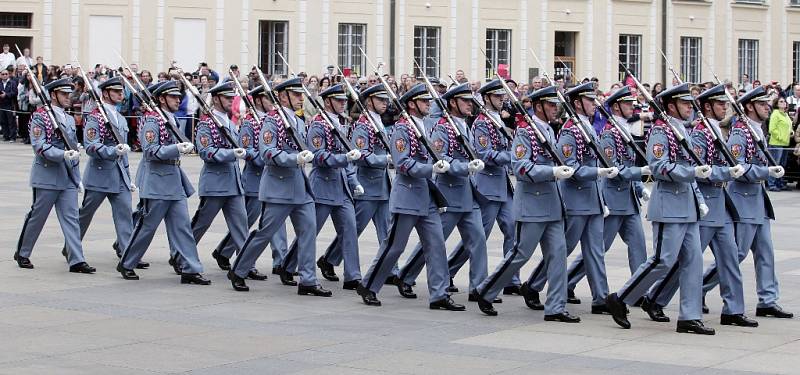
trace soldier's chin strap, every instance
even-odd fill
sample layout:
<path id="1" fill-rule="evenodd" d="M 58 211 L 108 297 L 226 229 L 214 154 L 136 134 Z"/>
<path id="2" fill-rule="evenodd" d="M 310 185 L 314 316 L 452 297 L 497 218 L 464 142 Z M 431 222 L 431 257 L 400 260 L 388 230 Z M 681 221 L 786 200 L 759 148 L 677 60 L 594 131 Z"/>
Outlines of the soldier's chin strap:
<path id="1" fill-rule="evenodd" d="M 466 117 L 461 110 L 459 103 L 457 98 L 454 98 L 455 102 L 456 103 L 455 108 L 458 113 L 459 117 L 463 119 L 464 118 Z M 449 104 L 449 101 L 448 102 Z"/>
<path id="2" fill-rule="evenodd" d="M 548 123 L 550 123 L 551 120 L 550 120 L 544 107 L 544 102 L 540 101 L 537 101 L 536 105 L 537 104 L 540 106 L 542 114 L 545 118 L 544 120 Z M 535 127 L 535 124 L 531 124 L 534 125 Z"/>

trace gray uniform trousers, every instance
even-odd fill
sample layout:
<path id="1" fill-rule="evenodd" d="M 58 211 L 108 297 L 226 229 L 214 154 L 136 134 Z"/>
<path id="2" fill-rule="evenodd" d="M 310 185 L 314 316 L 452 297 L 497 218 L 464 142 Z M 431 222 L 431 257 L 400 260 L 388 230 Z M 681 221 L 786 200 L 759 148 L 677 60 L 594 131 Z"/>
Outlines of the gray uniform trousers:
<path id="1" fill-rule="evenodd" d="M 241 278 L 246 278 L 248 274 L 255 266 L 256 261 L 266 248 L 267 244 L 281 228 L 285 228 L 286 219 L 290 218 L 296 234 L 299 247 L 297 254 L 300 281 L 300 285 L 309 286 L 317 285 L 316 272 L 314 264 L 316 251 L 315 210 L 313 202 L 298 204 L 285 204 L 264 202 L 259 228 L 251 232 L 240 253 L 232 267 L 232 271 Z"/>
<path id="2" fill-rule="evenodd" d="M 340 238 L 344 263 L 344 281 L 361 280 L 360 264 L 357 242 L 358 238 L 358 234 L 350 229 L 356 227 L 355 218 L 355 210 L 352 199 L 345 195 L 343 199 L 344 203 L 340 206 L 315 203 L 316 221 L 316 228 L 315 237 L 323 227 L 328 217 L 330 216 L 337 234 Z M 298 257 L 298 241 L 296 238 L 289 247 L 289 251 L 286 256 L 283 263 L 285 269 L 291 272 L 297 268 L 299 260 Z"/>
<path id="3" fill-rule="evenodd" d="M 680 288 L 680 307 L 679 320 L 697 320 L 702 319 L 701 305 L 702 295 L 701 287 L 702 281 L 702 252 L 698 250 L 700 246 L 699 224 L 695 222 L 685 223 L 669 223 L 653 222 L 654 242 L 654 254 L 643 264 L 639 268 L 618 292 L 619 298 L 628 305 L 633 305 L 641 297 L 645 295 L 653 285 L 665 277 L 677 262 L 681 263 L 678 277 Z"/>
<path id="4" fill-rule="evenodd" d="M 263 202 L 260 201 L 257 196 L 253 196 L 245 195 L 245 208 L 247 216 L 247 228 L 252 227 L 258 220 L 263 209 Z M 273 259 L 281 259 L 283 254 L 287 251 L 287 247 L 286 229 L 284 224 L 270 241 L 270 246 L 273 253 Z M 229 231 L 217 246 L 215 250 L 219 253 L 224 255 L 229 258 L 234 253 L 239 254 L 241 249 L 231 240 L 231 232 Z M 274 266 L 280 266 L 279 262 Z"/>
<path id="5" fill-rule="evenodd" d="M 120 262 L 125 269 L 134 270 L 147 250 L 162 220 L 165 224 L 170 247 L 175 250 L 181 259 L 180 266 L 183 273 L 200 273 L 204 271 L 198 255 L 196 244 L 192 236 L 192 232 L 188 215 L 188 207 L 186 198 L 177 200 L 143 199 L 140 205 L 140 212 L 129 243 L 124 252 Z"/>
<path id="6" fill-rule="evenodd" d="M 70 266 L 78 263 L 85 262 L 81 243 L 80 234 L 78 200 L 78 190 L 74 188 L 68 188 L 64 190 L 56 190 L 37 188 L 33 188 L 33 201 L 30 210 L 26 216 L 18 242 L 17 249 L 19 256 L 27 258 L 31 256 L 34 246 L 53 207 L 55 206 L 56 212 L 63 234 L 68 252 L 68 262 Z"/>
<path id="7" fill-rule="evenodd" d="M 720 268 L 715 270 L 714 275 L 718 272 L 724 282 L 720 285 L 720 293 L 724 303 L 722 311 L 723 314 L 743 314 L 745 310 L 742 283 L 742 279 L 734 235 L 733 223 L 726 223 L 723 227 L 699 226 L 701 249 L 705 250 L 709 245 L 715 257 L 715 264 L 721 264 Z M 667 305 L 679 288 L 678 279 L 675 275 L 680 265 L 676 264 L 664 280 L 654 285 L 651 289 L 649 298 L 662 307 Z M 717 281 L 721 278 L 717 275 Z M 703 281 L 706 282 L 706 276 Z"/>
<path id="8" fill-rule="evenodd" d="M 567 279 L 565 271 L 566 265 L 566 246 L 564 234 L 564 224 L 563 220 L 544 222 L 516 222 L 516 241 L 512 249 L 504 258 L 491 275 L 486 278 L 477 288 L 478 293 L 485 301 L 493 301 L 514 276 L 531 257 L 537 245 L 541 244 L 544 261 L 549 265 L 546 270 L 547 283 L 549 284 L 545 306 L 545 314 L 551 315 L 565 312 Z"/>
<path id="9" fill-rule="evenodd" d="M 469 290 L 475 289 L 488 275 L 487 269 L 488 265 L 485 234 L 481 218 L 481 211 L 478 207 L 469 212 L 451 212 L 447 211 L 441 214 L 441 219 L 444 239 L 447 239 L 453 230 L 457 227 L 464 246 L 470 249 L 469 260 L 470 264 L 469 285 Z M 405 265 L 401 268 L 399 276 L 405 284 L 412 285 L 421 272 L 425 262 L 422 255 L 424 245 L 420 242 L 415 248 Z"/>
<path id="10" fill-rule="evenodd" d="M 379 244 L 383 244 L 388 237 L 390 212 L 388 200 L 361 200 L 355 199 L 355 212 L 357 235 L 360 236 L 366 228 L 371 220 L 374 226 Z M 340 235 L 337 235 L 327 249 L 324 255 L 324 259 L 329 263 L 335 266 L 339 266 L 342 263 L 343 257 Z M 400 272 L 396 264 L 392 267 L 392 274 L 396 275 Z"/>
<path id="11" fill-rule="evenodd" d="M 481 205 L 481 217 L 485 235 L 487 242 L 496 221 L 503 235 L 503 255 L 505 256 L 512 250 L 514 242 L 514 230 L 513 199 L 503 202 L 486 200 L 479 197 Z M 449 257 L 448 262 L 450 277 L 453 278 L 470 257 L 470 254 L 463 245 L 463 241 L 459 243 Z M 506 286 L 518 286 L 521 284 L 518 271 Z"/>
<path id="12" fill-rule="evenodd" d="M 756 279 L 756 288 L 758 296 L 757 308 L 775 307 L 779 298 L 779 286 L 775 270 L 773 246 L 771 236 L 771 224 L 769 220 L 765 220 L 763 224 L 734 223 L 734 233 L 738 250 L 738 261 L 742 262 L 751 250 L 753 254 Z M 706 293 L 719 284 L 723 271 L 716 262 L 706 269 L 704 276 L 703 292 Z M 741 279 L 739 285 L 741 286 Z"/>
<path id="13" fill-rule="evenodd" d="M 126 248 L 130 240 L 133 229 L 133 220 L 131 215 L 132 207 L 132 203 L 131 192 L 123 183 L 120 187 L 119 193 L 109 193 L 90 190 L 85 190 L 83 200 L 79 212 L 80 234 L 80 238 L 83 239 L 95 213 L 105 199 L 108 199 L 112 210 L 112 216 L 116 233 L 115 249 L 122 249 Z"/>
<path id="14" fill-rule="evenodd" d="M 593 299 L 592 305 L 604 305 L 608 290 L 608 286 L 604 263 L 603 238 L 596 235 L 603 233 L 604 219 L 601 213 L 598 215 L 566 215 L 566 222 L 565 241 L 568 256 L 580 241 L 581 247 L 581 253 L 585 261 L 588 278 Z M 542 292 L 547 281 L 547 268 L 550 266 L 545 258 L 534 270 L 528 281 L 528 287 L 537 292 Z"/>
<path id="15" fill-rule="evenodd" d="M 424 263 L 428 265 L 427 270 L 427 278 L 430 302 L 438 301 L 448 297 L 446 290 L 449 284 L 446 269 L 445 242 L 442 230 L 442 220 L 435 205 L 431 204 L 427 216 L 421 216 L 395 213 L 391 216 L 389 233 L 386 241 L 382 242 L 379 250 L 369 269 L 362 280 L 364 287 L 377 294 L 380 290 L 406 246 L 412 229 L 416 228 L 422 244 L 421 253 L 424 258 Z"/>
<path id="16" fill-rule="evenodd" d="M 197 210 L 194 215 L 191 222 L 193 236 L 195 243 L 199 243 L 202 238 L 209 228 L 220 210 L 222 210 L 229 232 L 233 244 L 233 248 L 228 247 L 230 253 L 222 253 L 223 256 L 230 259 L 236 250 L 241 248 L 246 240 L 248 235 L 248 214 L 245 208 L 245 199 L 244 195 L 233 195 L 229 196 L 204 196 L 200 197 L 200 203 Z"/>
<path id="17" fill-rule="evenodd" d="M 630 215 L 610 215 L 604 219 L 603 235 L 605 252 L 609 251 L 618 233 L 627 246 L 628 252 L 628 261 L 631 274 L 635 272 L 641 264 L 645 262 L 647 258 L 646 247 L 646 242 L 641 220 L 640 214 L 634 214 Z M 585 264 L 582 253 L 579 253 L 576 259 L 569 265 L 568 272 L 568 289 L 573 290 L 580 281 L 586 274 Z"/>

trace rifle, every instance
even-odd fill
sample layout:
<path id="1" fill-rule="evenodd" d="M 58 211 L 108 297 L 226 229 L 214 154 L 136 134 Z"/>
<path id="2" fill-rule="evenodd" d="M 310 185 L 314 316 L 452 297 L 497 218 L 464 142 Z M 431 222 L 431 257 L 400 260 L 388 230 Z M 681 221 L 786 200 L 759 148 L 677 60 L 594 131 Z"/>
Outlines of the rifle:
<path id="1" fill-rule="evenodd" d="M 123 139 L 120 134 L 117 128 L 110 122 L 110 118 L 103 104 L 102 98 L 97 93 L 92 86 L 85 72 L 79 62 L 76 65 L 81 77 L 82 77 L 88 86 L 90 94 L 93 99 L 97 105 L 100 114 L 106 126 L 110 131 L 114 140 L 117 144 L 121 144 Z"/>
<path id="2" fill-rule="evenodd" d="M 728 91 L 726 86 L 725 92 L 726 96 L 734 109 L 747 127 L 753 139 L 766 158 L 770 166 L 780 166 L 769 152 L 768 152 L 765 140 L 756 132 L 751 123 L 752 120 L 744 113 L 744 109 L 737 103 Z M 711 66 L 706 64 L 714 77 L 717 84 L 721 84 L 721 82 Z M 737 162 L 732 165 L 738 164 Z M 727 145 L 725 148 L 727 151 Z"/>
<path id="3" fill-rule="evenodd" d="M 717 147 L 721 152 L 728 165 L 733 166 L 739 164 L 732 155 L 727 145 L 723 140 L 721 134 L 717 132 L 717 127 L 712 126 L 708 118 L 704 115 L 697 99 L 693 99 L 691 102 L 692 106 L 701 122 L 709 129 L 714 143 L 716 143 Z M 659 48 L 659 51 L 664 59 L 668 63 L 668 68 L 675 78 L 680 84 L 684 83 L 675 70 L 671 62 L 663 52 Z"/>
<path id="4" fill-rule="evenodd" d="M 268 81 L 259 67 L 255 66 L 259 79 L 264 87 L 265 92 L 276 107 L 276 111 L 284 125 L 284 127 L 292 141 L 301 151 L 306 151 L 307 149 L 306 145 L 297 134 L 296 129 L 292 126 L 293 122 L 290 122 L 282 107 L 277 94 L 271 87 Z"/>
<path id="5" fill-rule="evenodd" d="M 435 163 L 442 159 L 434 152 L 429 140 L 420 129 L 424 129 L 424 127 L 417 123 L 415 119 L 409 114 L 400 102 L 398 97 L 391 88 L 387 81 L 379 74 L 378 69 L 372 62 L 366 54 L 363 49 L 359 48 L 362 54 L 374 71 L 379 80 L 386 90 L 390 97 L 392 102 L 398 109 L 401 115 L 408 123 L 412 125 L 416 137 L 426 150 L 434 162 Z"/>
<path id="6" fill-rule="evenodd" d="M 495 67 L 492 68 L 496 78 L 499 79 L 511 102 L 514 107 L 519 114 L 522 115 L 525 121 L 534 132 L 539 143 L 550 155 L 557 166 L 564 166 L 565 162 L 561 154 L 561 153 L 556 152 L 552 144 L 549 140 L 539 129 L 534 121 L 527 112 L 521 102 L 516 96 L 507 84 L 505 80 L 499 74 Z M 481 51 L 484 55 L 487 62 L 491 64 L 491 60 L 487 56 L 485 51 L 482 48 Z"/>
<path id="7" fill-rule="evenodd" d="M 261 121 L 261 119 L 258 115 L 255 109 L 255 106 L 251 99 L 238 80 L 235 76 L 232 69 L 229 69 L 229 74 L 232 80 L 235 84 L 235 89 L 245 104 L 245 106 L 248 111 L 253 117 L 256 121 Z"/>
<path id="8" fill-rule="evenodd" d="M 304 93 L 311 103 L 321 116 L 324 121 L 339 141 L 348 152 L 354 149 L 354 148 L 346 135 L 338 127 L 333 124 L 333 121 L 320 103 L 316 101 L 303 83 L 300 83 Z M 280 52 L 277 56 L 279 56 L 290 71 L 293 76 L 297 77 L 297 76 L 287 61 Z"/>
<path id="9" fill-rule="evenodd" d="M 121 55 L 118 55 L 120 58 L 125 68 L 130 72 L 135 84 L 138 88 L 138 91 L 132 87 L 129 88 L 137 97 L 142 103 L 146 104 L 161 117 L 162 121 L 167 124 L 167 128 L 180 143 L 186 143 L 190 142 L 182 132 L 178 128 L 175 123 L 169 120 L 169 119 L 160 107 L 157 100 L 138 77 L 137 73 L 133 71 Z M 128 86 L 131 86 L 123 74 L 121 76 Z"/>
<path id="10" fill-rule="evenodd" d="M 359 109 L 365 116 L 372 127 L 379 140 L 385 149 L 388 151 L 390 150 L 389 145 L 389 141 L 387 137 L 385 132 L 376 124 L 373 118 L 369 115 L 368 111 L 363 103 L 359 100 L 359 96 L 358 94 L 347 79 L 342 79 L 348 93 Z M 344 76 L 340 66 L 337 65 L 337 68 L 341 75 Z"/>
<path id="11" fill-rule="evenodd" d="M 644 95 L 651 107 L 655 110 L 657 115 L 663 119 L 665 124 L 670 127 L 674 136 L 685 151 L 697 166 L 705 165 L 700 159 L 681 132 L 667 119 L 666 113 L 650 94 L 642 85 L 638 79 L 633 75 L 625 64 L 620 63 L 620 65 L 625 70 L 626 74 L 632 78 L 639 91 Z"/>
<path id="12" fill-rule="evenodd" d="M 638 157 L 639 157 L 646 161 L 646 156 L 643 150 L 636 144 L 628 130 L 619 124 L 616 120 L 595 97 L 594 103 L 603 116 L 607 118 L 618 131 L 621 135 L 622 140 L 630 147 L 634 150 Z M 574 75 L 570 68 L 559 58 L 557 57 L 558 60 L 569 73 L 572 78 Z"/>
<path id="13" fill-rule="evenodd" d="M 443 116 L 456 135 L 456 139 L 462 148 L 466 153 L 468 158 L 472 160 L 480 159 L 472 144 L 470 143 L 465 134 L 461 133 L 454 120 L 447 109 L 447 103 L 441 98 L 429 79 L 419 66 L 415 60 L 414 63 L 422 74 L 427 90 L 437 104 L 441 108 Z"/>
<path id="14" fill-rule="evenodd" d="M 63 142 L 66 150 L 72 150 L 79 151 L 79 145 L 72 140 L 62 126 L 57 121 L 50 101 L 48 97 L 45 93 L 40 83 L 33 74 L 33 68 L 29 61 L 26 65 L 29 80 L 30 80 L 36 94 L 42 103 L 45 109 L 45 112 L 57 135 Z M 17 51 L 22 55 L 18 45 L 15 44 Z M 90 81 L 85 83 L 91 87 Z"/>
<path id="15" fill-rule="evenodd" d="M 237 148 L 240 148 L 238 141 L 233 137 L 228 128 L 221 124 L 214 114 L 211 107 L 202 99 L 200 94 L 196 87 L 189 82 L 183 74 L 183 70 L 177 67 L 173 60 L 172 67 L 177 70 L 177 75 L 185 87 L 187 91 L 192 94 L 198 103 L 202 111 L 205 112 L 229 144 L 230 144 Z"/>

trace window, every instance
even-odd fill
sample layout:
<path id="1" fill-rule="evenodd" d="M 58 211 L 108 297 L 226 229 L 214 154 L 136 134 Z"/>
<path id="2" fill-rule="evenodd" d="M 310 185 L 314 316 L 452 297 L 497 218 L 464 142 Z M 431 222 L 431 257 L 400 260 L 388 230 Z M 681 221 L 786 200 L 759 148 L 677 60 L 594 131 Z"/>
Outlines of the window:
<path id="1" fill-rule="evenodd" d="M 641 35 L 620 34 L 619 39 L 619 58 L 620 64 L 624 64 L 637 78 L 641 77 Z M 623 80 L 625 76 L 625 71 L 620 65 L 619 72 L 620 80 Z"/>
<path id="2" fill-rule="evenodd" d="M 3 12 L 0 12 L 0 28 L 31 28 L 32 13 Z"/>
<path id="3" fill-rule="evenodd" d="M 440 40 L 440 27 L 414 26 L 414 59 L 428 77 L 439 77 L 439 62 Z M 416 65 L 414 67 L 414 74 L 417 78 L 422 75 Z"/>
<path id="4" fill-rule="evenodd" d="M 793 76 L 792 82 L 800 82 L 800 42 L 796 40 L 793 44 L 793 62 L 792 66 Z"/>
<path id="5" fill-rule="evenodd" d="M 488 60 L 486 63 L 486 77 L 493 77 L 495 73 L 495 69 L 499 70 L 498 68 L 500 64 L 505 64 L 508 76 L 510 77 L 511 71 L 510 67 L 511 55 L 511 30 L 507 29 L 487 29 L 486 34 L 486 49 Z"/>
<path id="6" fill-rule="evenodd" d="M 749 77 L 751 82 L 758 79 L 758 40 L 746 39 L 739 39 L 738 49 L 739 77 L 740 79 L 746 73 Z"/>
<path id="7" fill-rule="evenodd" d="M 287 58 L 288 36 L 288 21 L 267 21 L 263 20 L 259 22 L 259 29 L 260 37 L 259 41 L 260 49 L 260 59 L 259 64 L 264 73 L 270 75 L 288 75 L 288 70 L 284 62 L 279 56 L 279 54 Z"/>
<path id="8" fill-rule="evenodd" d="M 365 60 L 361 50 L 366 51 L 365 33 L 366 29 L 366 24 L 339 24 L 338 41 L 338 64 L 343 68 L 351 68 L 353 72 L 360 76 L 364 75 Z"/>
<path id="9" fill-rule="evenodd" d="M 684 80 L 689 82 L 696 83 L 701 82 L 701 70 L 702 48 L 702 39 L 698 37 L 681 37 L 680 42 L 680 73 L 684 75 Z"/>
<path id="10" fill-rule="evenodd" d="M 790 6 L 800 6 L 800 0 L 791 0 L 790 2 Z"/>

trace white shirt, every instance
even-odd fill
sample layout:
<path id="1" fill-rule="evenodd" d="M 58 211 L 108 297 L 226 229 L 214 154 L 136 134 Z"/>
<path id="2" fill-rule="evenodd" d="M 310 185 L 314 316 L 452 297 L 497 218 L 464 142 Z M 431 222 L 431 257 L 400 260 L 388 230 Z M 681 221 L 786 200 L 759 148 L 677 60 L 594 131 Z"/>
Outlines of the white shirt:
<path id="1" fill-rule="evenodd" d="M 0 53 L 0 70 L 4 70 L 10 65 L 15 65 L 15 63 L 16 59 L 14 54 L 10 52 L 6 52 L 8 53 Z"/>
<path id="2" fill-rule="evenodd" d="M 30 57 L 20 56 L 20 57 L 16 59 L 16 64 L 17 66 L 21 65 L 25 65 L 27 66 L 32 65 L 32 61 Z"/>

